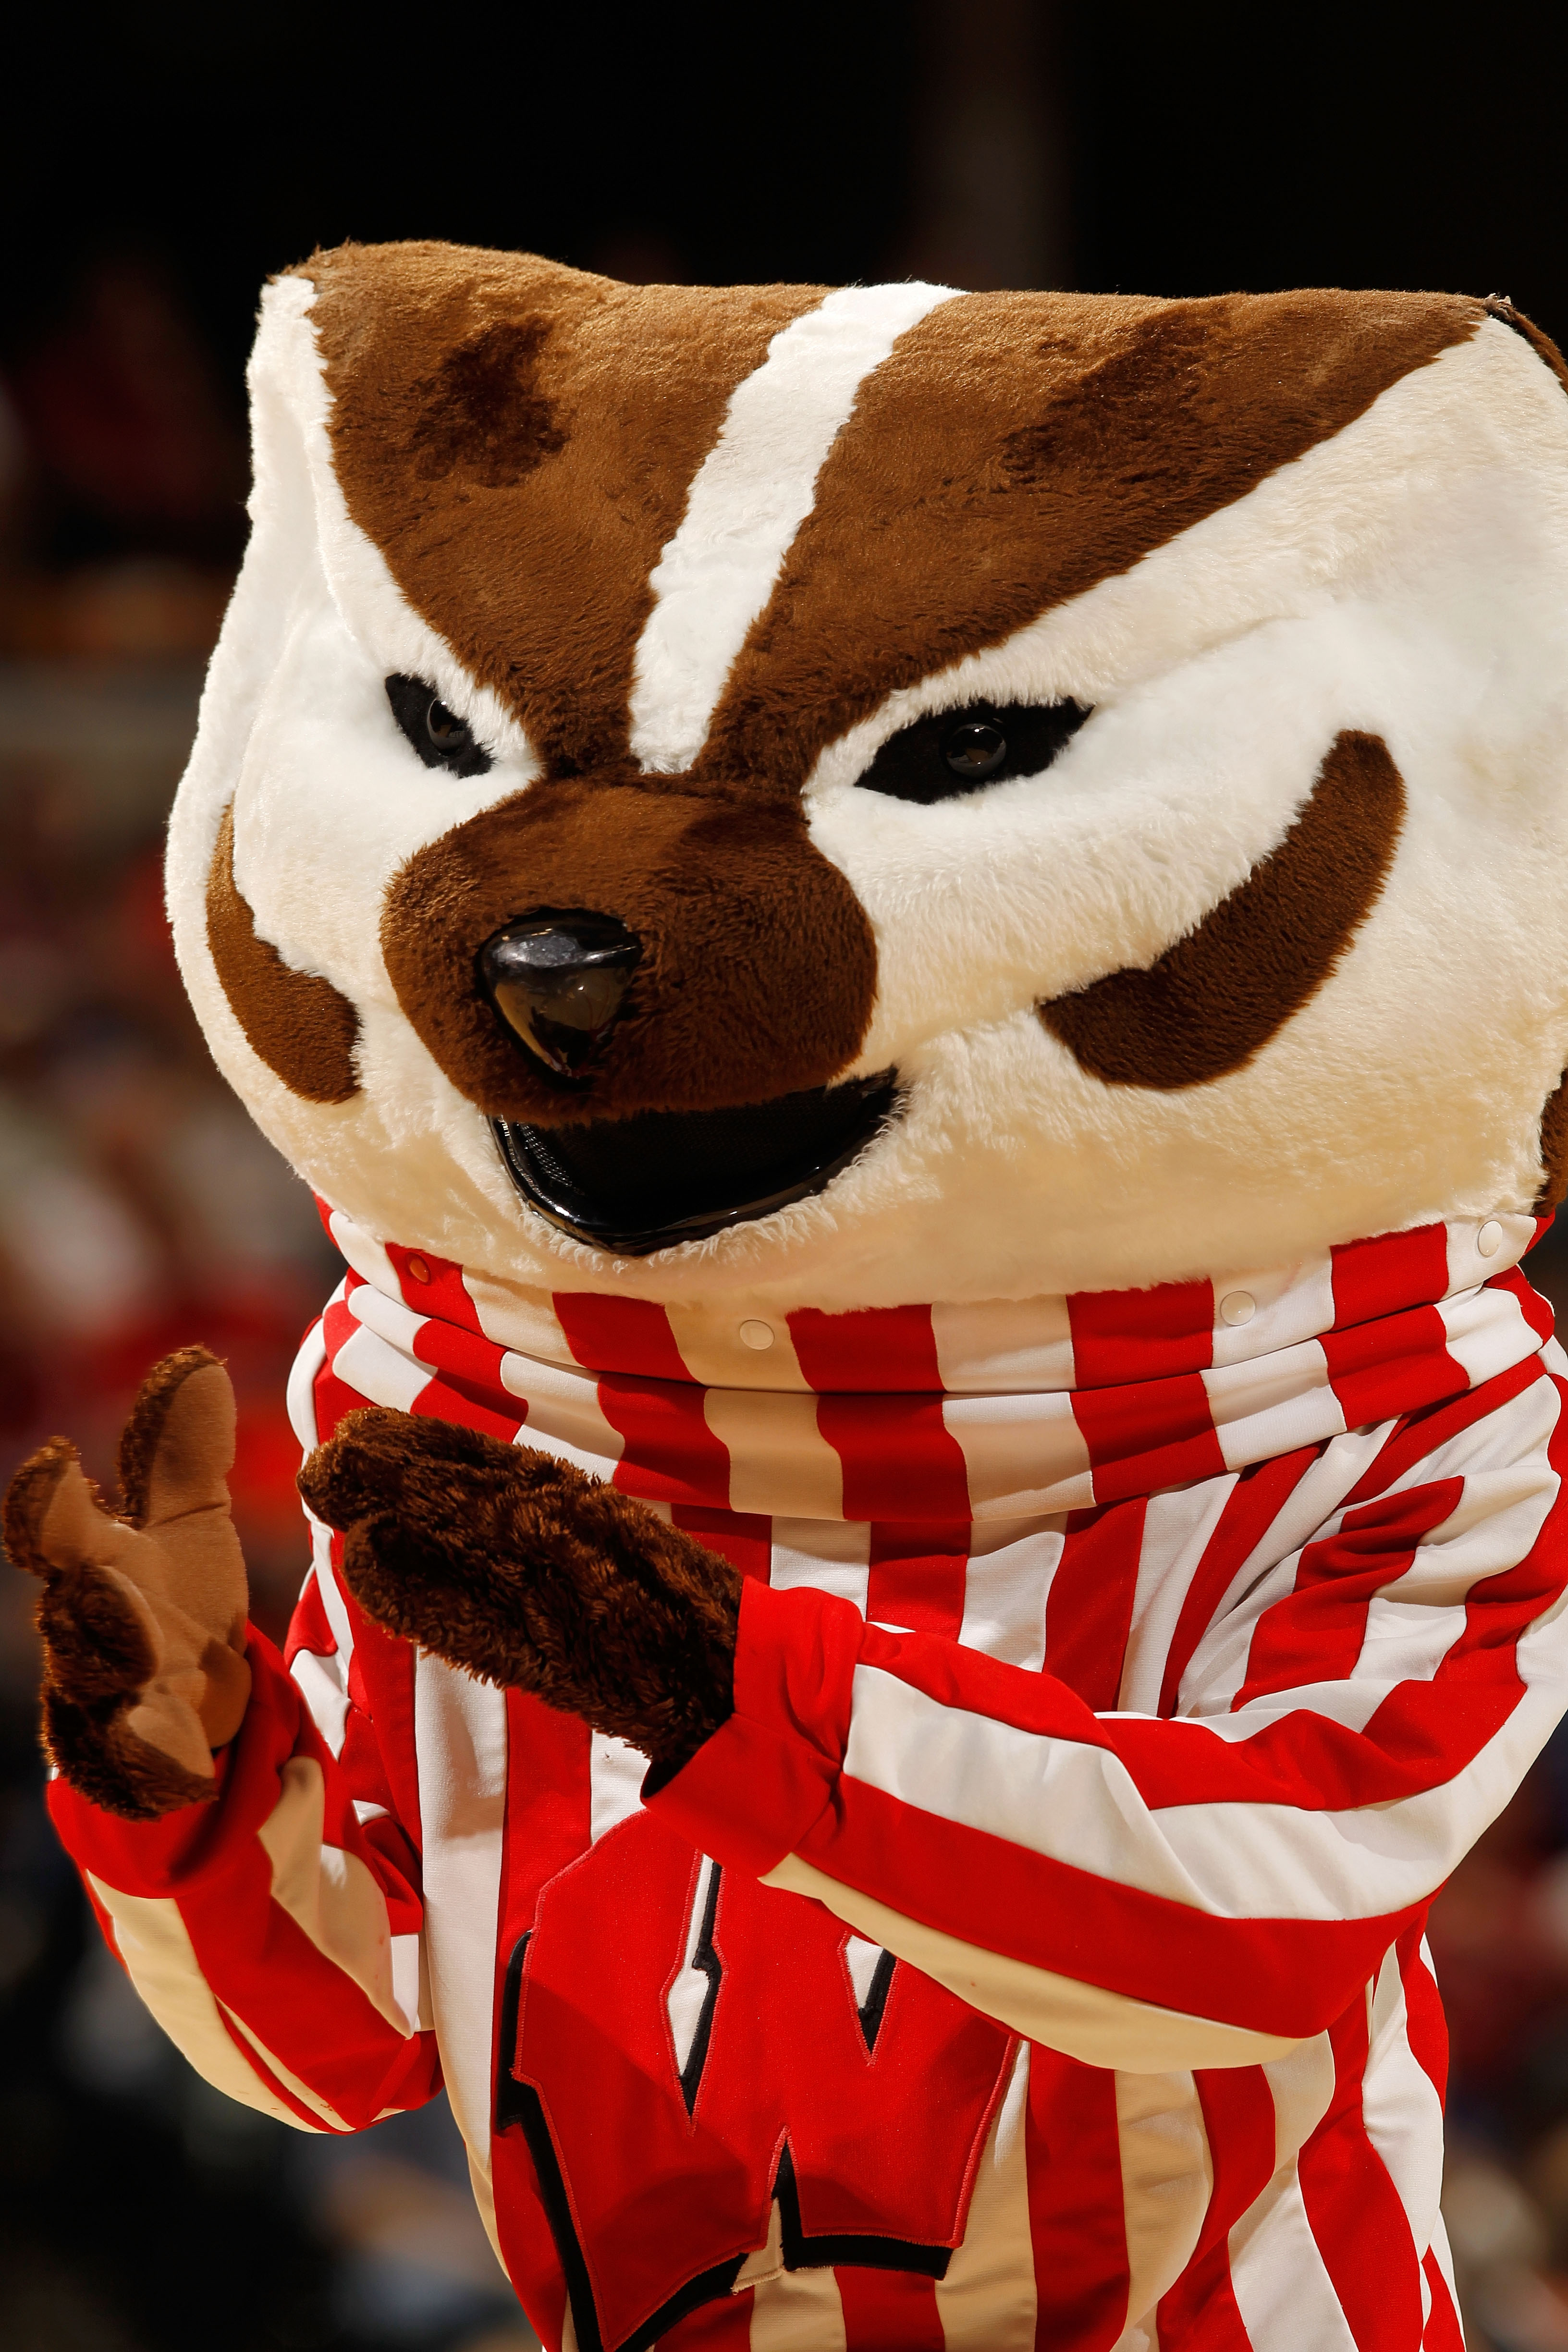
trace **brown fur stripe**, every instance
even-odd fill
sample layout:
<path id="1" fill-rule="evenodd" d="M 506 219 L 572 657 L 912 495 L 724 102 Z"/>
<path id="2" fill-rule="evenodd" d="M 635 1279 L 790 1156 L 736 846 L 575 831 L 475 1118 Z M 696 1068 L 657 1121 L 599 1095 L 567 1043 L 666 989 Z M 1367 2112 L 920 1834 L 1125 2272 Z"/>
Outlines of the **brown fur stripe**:
<path id="1" fill-rule="evenodd" d="M 355 1008 L 323 976 L 299 971 L 285 962 L 275 947 L 257 936 L 252 911 L 237 887 L 233 870 L 234 821 L 232 803 L 223 812 L 214 849 L 206 896 L 207 937 L 216 972 L 230 1006 L 253 1050 L 293 1092 L 308 1100 L 326 1104 L 347 1102 L 360 1090 L 353 1055 L 359 1027 Z"/>
<path id="2" fill-rule="evenodd" d="M 335 467 L 351 514 L 381 550 L 409 604 L 518 717 L 556 773 L 578 773 L 626 756 L 633 654 L 652 603 L 647 576 L 679 522 L 691 479 L 718 436 L 731 390 L 763 362 L 773 334 L 822 299 L 824 289 L 627 287 L 530 257 L 428 244 L 341 247 L 301 267 L 319 289 L 312 314 L 334 403 L 331 426 Z"/>
<path id="3" fill-rule="evenodd" d="M 696 774 L 804 778 L 819 752 L 892 692 L 1009 636 L 1037 616 L 1121 572 L 1358 418 L 1387 387 L 1475 333 L 1486 312 L 1477 300 L 1447 296 L 1315 291 L 1175 301 L 1048 294 L 969 295 L 941 306 L 904 335 L 861 392 L 818 477 L 816 503 L 731 672 Z"/>
<path id="4" fill-rule="evenodd" d="M 1278 847 L 1188 935 L 1176 942 L 1147 970 L 1124 970 L 1040 1007 L 1040 1019 L 1087 1072 L 1105 1083 L 1174 1091 L 1226 1076 L 1252 1059 L 1325 982 L 1382 889 L 1402 828 L 1405 792 L 1397 768 L 1380 737 L 1348 730 L 1338 737 L 1323 761 L 1310 796 Z"/>

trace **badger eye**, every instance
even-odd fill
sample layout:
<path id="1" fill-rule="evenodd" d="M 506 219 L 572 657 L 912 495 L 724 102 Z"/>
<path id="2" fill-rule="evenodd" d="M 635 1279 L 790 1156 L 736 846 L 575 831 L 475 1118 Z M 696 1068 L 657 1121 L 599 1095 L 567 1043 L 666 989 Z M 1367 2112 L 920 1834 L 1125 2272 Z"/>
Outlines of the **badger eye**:
<path id="1" fill-rule="evenodd" d="M 471 729 L 444 704 L 427 681 L 402 675 L 386 677 L 384 685 L 392 712 L 406 740 L 426 767 L 439 767 L 463 778 L 483 774 L 493 765 L 490 756 L 475 740 Z"/>
<path id="2" fill-rule="evenodd" d="M 1089 709 L 1070 700 L 1041 706 L 977 704 L 920 719 L 885 741 L 858 782 L 862 788 L 927 805 L 967 793 L 985 784 L 1037 775 L 1047 767 L 1090 715 Z"/>
<path id="3" fill-rule="evenodd" d="M 973 784 L 987 780 L 1000 770 L 1007 757 L 1007 740 L 1000 726 L 991 719 L 971 719 L 952 728 L 942 743 L 942 757 L 948 770 L 964 784 Z"/>

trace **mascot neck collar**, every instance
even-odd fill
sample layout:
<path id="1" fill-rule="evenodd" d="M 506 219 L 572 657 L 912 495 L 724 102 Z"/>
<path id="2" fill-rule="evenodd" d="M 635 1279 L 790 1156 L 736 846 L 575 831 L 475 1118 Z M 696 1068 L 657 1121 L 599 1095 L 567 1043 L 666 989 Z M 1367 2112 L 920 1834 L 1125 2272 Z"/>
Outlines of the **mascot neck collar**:
<path id="1" fill-rule="evenodd" d="M 352 1268 L 300 1362 L 332 1381 L 336 1412 L 361 1401 L 450 1418 L 563 1456 L 656 1504 L 801 1519 L 1008 1521 L 1093 1507 L 1237 1471 L 1462 1395 L 1520 1368 L 1551 1339 L 1552 1315 L 1516 1267 L 1544 1223 L 1520 1213 L 1436 1223 L 1339 1246 L 1293 1266 L 1134 1290 L 847 1312 L 657 1302 L 588 1289 L 549 1292 L 503 1283 L 426 1252 L 380 1241 L 322 1203 L 323 1221 Z"/>

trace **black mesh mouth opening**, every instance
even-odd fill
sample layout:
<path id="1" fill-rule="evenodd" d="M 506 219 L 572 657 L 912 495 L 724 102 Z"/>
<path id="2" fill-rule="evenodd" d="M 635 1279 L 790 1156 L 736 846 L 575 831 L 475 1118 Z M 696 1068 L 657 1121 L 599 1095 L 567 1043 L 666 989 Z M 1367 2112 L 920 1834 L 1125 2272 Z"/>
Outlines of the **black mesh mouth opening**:
<path id="1" fill-rule="evenodd" d="M 560 1229 L 598 1248 L 639 1256 L 758 1218 L 822 1190 L 859 1155 L 895 1113 L 899 1091 L 896 1073 L 889 1070 L 871 1078 L 799 1092 L 767 1102 L 689 1114 L 656 1112 L 550 1129 L 497 1119 L 491 1123 L 509 1171 L 524 1199 Z"/>

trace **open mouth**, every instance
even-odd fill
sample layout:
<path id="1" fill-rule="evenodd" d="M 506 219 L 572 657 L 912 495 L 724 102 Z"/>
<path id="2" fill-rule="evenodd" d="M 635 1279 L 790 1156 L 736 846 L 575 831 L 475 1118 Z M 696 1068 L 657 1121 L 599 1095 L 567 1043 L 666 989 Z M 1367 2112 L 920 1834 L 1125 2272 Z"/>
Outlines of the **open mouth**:
<path id="1" fill-rule="evenodd" d="M 856 1159 L 893 1114 L 898 1096 L 897 1073 L 889 1070 L 871 1078 L 798 1092 L 763 1103 L 688 1114 L 655 1112 L 550 1129 L 497 1119 L 491 1123 L 508 1169 L 523 1197 L 554 1225 L 581 1241 L 625 1255 L 641 1255 L 755 1219 L 820 1191 Z"/>

